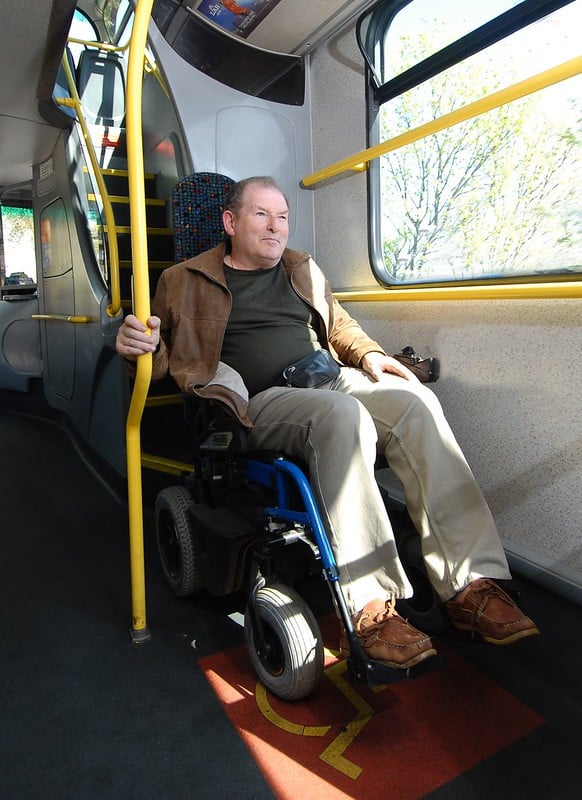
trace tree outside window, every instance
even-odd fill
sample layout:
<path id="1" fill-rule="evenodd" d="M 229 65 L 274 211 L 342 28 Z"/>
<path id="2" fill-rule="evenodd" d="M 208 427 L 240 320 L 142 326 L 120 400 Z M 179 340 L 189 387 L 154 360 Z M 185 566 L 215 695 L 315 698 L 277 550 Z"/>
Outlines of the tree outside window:
<path id="1" fill-rule="evenodd" d="M 582 271 L 582 104 L 580 100 L 581 77 L 576 77 L 439 133 L 381 158 L 382 253 L 390 282 L 438 281 Z M 507 86 L 523 77 L 511 72 L 506 61 L 492 58 L 486 51 L 385 104 L 380 112 L 380 138 L 384 141 Z M 413 65 L 434 49 L 431 39 L 439 33 L 436 19 L 421 35 L 402 35 L 393 56 L 396 63 Z M 534 58 L 530 58 L 530 74 L 536 73 Z M 527 35 L 533 53 L 532 33 Z"/>
<path id="2" fill-rule="evenodd" d="M 0 242 L 0 281 L 2 285 L 36 284 L 36 269 L 33 218 L 32 209 L 9 206 L 1 206 Z"/>

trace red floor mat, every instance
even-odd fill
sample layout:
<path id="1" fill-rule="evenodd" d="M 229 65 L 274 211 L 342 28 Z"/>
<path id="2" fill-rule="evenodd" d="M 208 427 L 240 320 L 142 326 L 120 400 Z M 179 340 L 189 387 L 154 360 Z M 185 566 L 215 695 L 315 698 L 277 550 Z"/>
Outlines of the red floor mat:
<path id="1" fill-rule="evenodd" d="M 465 772 L 542 724 L 543 719 L 459 656 L 439 645 L 445 661 L 440 668 L 416 679 L 375 690 L 350 682 L 345 665 L 328 652 L 325 676 L 315 693 L 305 701 L 291 704 L 280 701 L 258 685 L 243 646 L 208 657 L 199 662 L 225 710 L 279 800 L 296 800 L 300 797 L 334 800 L 349 798 L 360 800 L 416 800 Z"/>

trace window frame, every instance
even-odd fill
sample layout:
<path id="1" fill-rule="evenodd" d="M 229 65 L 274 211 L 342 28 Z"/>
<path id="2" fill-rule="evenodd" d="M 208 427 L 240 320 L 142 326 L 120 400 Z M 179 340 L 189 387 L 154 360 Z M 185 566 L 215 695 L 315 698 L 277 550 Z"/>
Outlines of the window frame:
<path id="1" fill-rule="evenodd" d="M 368 51 L 373 46 L 379 46 L 395 16 L 414 0 L 386 0 L 379 3 L 359 18 L 356 30 L 356 38 L 366 64 L 366 98 L 368 129 L 368 146 L 374 146 L 380 142 L 380 109 L 383 104 L 486 48 L 569 4 L 575 0 L 525 0 L 429 56 L 403 72 L 381 83 L 372 57 Z M 453 289 L 456 297 L 460 289 L 469 298 L 484 296 L 484 292 L 472 289 L 484 289 L 487 297 L 497 289 L 500 296 L 512 297 L 519 296 L 582 296 L 582 273 L 533 275 L 487 276 L 466 279 L 418 280 L 408 283 L 387 280 L 381 237 L 381 213 L 380 158 L 375 158 L 368 163 L 367 182 L 368 208 L 368 250 L 373 273 L 381 287 L 410 296 L 421 290 L 428 290 L 428 296 L 449 298 Z M 559 284 L 571 284 L 569 288 L 555 290 Z"/>

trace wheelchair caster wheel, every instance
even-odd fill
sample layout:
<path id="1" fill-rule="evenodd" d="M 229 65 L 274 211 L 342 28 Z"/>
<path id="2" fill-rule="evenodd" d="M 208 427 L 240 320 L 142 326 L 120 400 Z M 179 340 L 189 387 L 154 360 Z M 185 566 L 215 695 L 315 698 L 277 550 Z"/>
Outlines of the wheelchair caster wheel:
<path id="1" fill-rule="evenodd" d="M 203 589 L 203 581 L 200 572 L 200 547 L 196 537 L 190 510 L 193 505 L 193 500 L 189 491 L 183 486 L 171 486 L 162 490 L 157 497 L 155 505 L 156 531 L 157 547 L 163 573 L 174 593 L 179 597 L 186 597 Z"/>
<path id="2" fill-rule="evenodd" d="M 288 701 L 300 700 L 310 694 L 319 682 L 323 673 L 324 655 L 322 638 L 315 617 L 301 596 L 288 587 L 276 583 L 259 589 L 255 596 L 255 611 L 261 623 L 265 642 L 264 652 L 260 654 L 257 650 L 250 612 L 248 608 L 245 617 L 245 635 L 250 659 L 259 678 L 266 688 L 279 698 Z"/>

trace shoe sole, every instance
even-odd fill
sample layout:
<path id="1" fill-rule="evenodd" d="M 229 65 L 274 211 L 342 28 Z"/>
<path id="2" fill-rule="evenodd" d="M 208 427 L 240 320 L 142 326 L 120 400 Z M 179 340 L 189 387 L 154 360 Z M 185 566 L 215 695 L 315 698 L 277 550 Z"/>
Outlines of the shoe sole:
<path id="1" fill-rule="evenodd" d="M 539 629 L 533 628 L 520 631 L 502 639 L 498 639 L 493 637 L 487 636 L 472 628 L 471 626 L 460 623 L 452 622 L 453 626 L 458 630 L 479 635 L 482 639 L 488 643 L 500 646 L 503 646 L 511 644 L 518 640 L 540 634 Z"/>
<path id="2" fill-rule="evenodd" d="M 374 661 L 392 668 L 405 670 L 415 666 L 425 660 L 432 657 L 437 656 L 437 651 L 433 648 L 422 652 L 405 663 L 398 663 L 376 658 L 373 658 L 366 653 L 367 657 Z M 348 658 L 350 654 L 349 650 L 341 648 L 339 652 L 340 658 Z"/>

